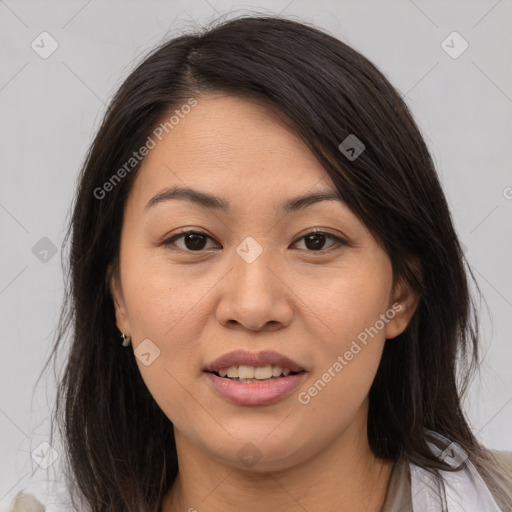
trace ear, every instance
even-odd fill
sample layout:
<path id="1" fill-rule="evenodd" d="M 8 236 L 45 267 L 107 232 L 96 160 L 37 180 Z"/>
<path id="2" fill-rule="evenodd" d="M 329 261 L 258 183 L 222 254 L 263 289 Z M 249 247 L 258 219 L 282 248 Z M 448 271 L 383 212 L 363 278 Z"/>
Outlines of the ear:
<path id="1" fill-rule="evenodd" d="M 130 336 L 131 328 L 126 311 L 125 303 L 120 281 L 118 267 L 114 268 L 111 264 L 108 269 L 107 274 L 107 282 L 113 301 L 115 310 L 116 324 L 120 332 Z"/>
<path id="2" fill-rule="evenodd" d="M 388 311 L 394 311 L 395 315 L 390 319 L 386 327 L 386 339 L 390 339 L 394 338 L 403 332 L 406 328 L 410 320 L 417 308 L 419 301 L 417 294 L 413 291 L 409 284 L 404 280 L 400 280 L 394 287 L 392 298 L 388 307 Z"/>

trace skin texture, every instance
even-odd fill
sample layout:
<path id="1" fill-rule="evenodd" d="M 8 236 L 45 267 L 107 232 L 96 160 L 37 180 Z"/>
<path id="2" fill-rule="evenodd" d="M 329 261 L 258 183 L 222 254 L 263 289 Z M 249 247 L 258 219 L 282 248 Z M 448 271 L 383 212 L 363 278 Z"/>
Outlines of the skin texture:
<path id="1" fill-rule="evenodd" d="M 136 360 L 149 391 L 174 426 L 180 473 L 164 502 L 162 511 L 260 511 L 280 508 L 289 511 L 377 511 L 382 509 L 393 463 L 376 459 L 370 451 L 366 431 L 368 395 L 384 346 L 405 329 L 417 305 L 416 297 L 403 283 L 393 287 L 391 260 L 354 214 L 340 201 L 324 201 L 287 215 L 277 209 L 286 199 L 322 190 L 335 190 L 333 182 L 305 144 L 265 107 L 248 100 L 221 95 L 199 96 L 197 106 L 169 132 L 145 158 L 125 206 L 121 240 L 119 273 L 110 279 L 119 330 L 132 337 L 132 350 L 148 338 L 161 352 L 149 367 Z M 206 364 L 235 348 L 251 351 L 274 350 L 295 360 L 308 371 L 301 388 L 277 403 L 264 406 L 233 406 L 216 393 L 202 371 Z M 398 301 L 401 309 L 307 405 L 299 402 L 297 394 L 311 387 L 350 347 L 359 334 L 374 323 Z M 182 200 L 164 201 L 143 212 L 148 201 L 164 187 L 188 186 L 224 198 L 232 204 L 229 212 L 216 211 Z M 209 234 L 200 251 L 182 237 L 166 247 L 160 243 L 185 228 Z M 235 250 L 248 235 L 256 240 L 263 251 L 253 263 L 247 263 Z M 318 242 L 318 249 L 303 238 L 315 228 L 347 240 L 348 246 L 326 238 Z M 254 444 L 262 458 L 253 466 L 247 468 L 237 454 L 248 443 Z"/>

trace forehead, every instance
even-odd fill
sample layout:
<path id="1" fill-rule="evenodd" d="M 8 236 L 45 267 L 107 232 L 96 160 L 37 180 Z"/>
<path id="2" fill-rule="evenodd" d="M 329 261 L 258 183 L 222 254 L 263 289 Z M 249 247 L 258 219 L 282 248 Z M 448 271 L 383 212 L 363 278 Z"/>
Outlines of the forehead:
<path id="1" fill-rule="evenodd" d="M 217 195 L 230 197 L 230 203 L 239 203 L 250 197 L 259 197 L 268 201 L 277 202 L 284 196 L 295 196 L 321 190 L 335 190 L 333 183 L 321 165 L 302 140 L 277 116 L 268 107 L 250 100 L 221 95 L 211 95 L 197 97 L 197 104 L 172 127 L 167 129 L 143 161 L 134 184 L 130 200 L 144 206 L 153 195 L 163 188 L 173 186 L 187 187 L 210 191 Z"/>

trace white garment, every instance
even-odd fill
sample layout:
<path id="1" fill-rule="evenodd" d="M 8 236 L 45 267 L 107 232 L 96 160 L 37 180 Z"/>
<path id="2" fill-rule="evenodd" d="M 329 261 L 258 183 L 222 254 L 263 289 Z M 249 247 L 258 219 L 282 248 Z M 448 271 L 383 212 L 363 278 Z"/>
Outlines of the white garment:
<path id="1" fill-rule="evenodd" d="M 502 512 L 496 503 L 490 491 L 463 449 L 457 444 L 435 432 L 427 431 L 434 437 L 444 443 L 445 448 L 442 452 L 435 444 L 429 443 L 434 455 L 458 471 L 452 471 L 437 470 L 436 475 L 410 462 L 412 506 L 414 512 Z"/>

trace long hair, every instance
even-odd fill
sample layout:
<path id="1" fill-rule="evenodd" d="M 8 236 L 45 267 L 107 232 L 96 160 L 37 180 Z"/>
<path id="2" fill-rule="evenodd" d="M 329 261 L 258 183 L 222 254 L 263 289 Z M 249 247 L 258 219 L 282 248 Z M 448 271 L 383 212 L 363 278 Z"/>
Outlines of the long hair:
<path id="1" fill-rule="evenodd" d="M 130 510 L 159 511 L 163 497 L 177 476 L 177 456 L 172 424 L 152 398 L 138 370 L 133 351 L 121 348 L 108 281 L 117 267 L 124 205 L 140 163 L 123 173 L 123 178 L 112 182 L 112 177 L 145 142 L 157 125 L 187 100 L 217 91 L 261 102 L 280 115 L 316 156 L 347 205 L 372 233 L 391 259 L 394 280 L 405 280 L 419 296 L 419 304 L 406 330 L 386 346 L 369 396 L 368 439 L 375 456 L 395 461 L 403 453 L 421 467 L 451 470 L 431 453 L 424 429 L 434 430 L 462 445 L 489 484 L 495 485 L 492 455 L 474 438 L 460 403 L 471 373 L 478 365 L 478 325 L 473 300 L 469 292 L 467 271 L 473 277 L 464 257 L 434 165 L 423 138 L 402 97 L 374 64 L 348 45 L 312 25 L 276 16 L 243 16 L 173 38 L 151 51 L 126 79 L 112 99 L 81 170 L 65 242 L 71 241 L 65 277 L 68 285 L 51 359 L 68 334 L 69 356 L 58 386 L 55 415 L 66 446 L 68 485 L 93 512 Z M 338 146 L 351 134 L 366 145 L 357 159 L 347 159 Z"/>

